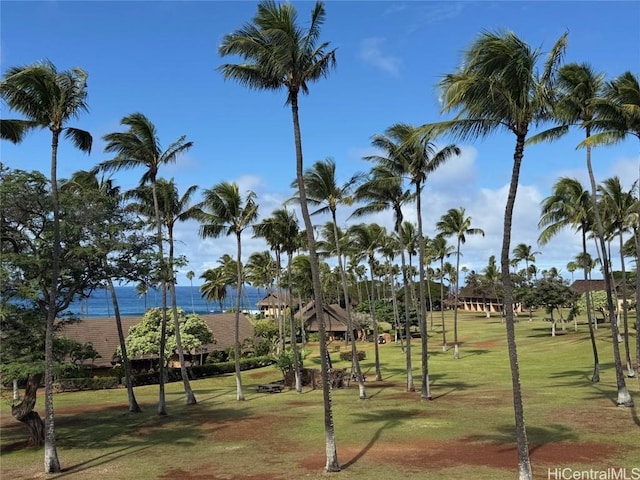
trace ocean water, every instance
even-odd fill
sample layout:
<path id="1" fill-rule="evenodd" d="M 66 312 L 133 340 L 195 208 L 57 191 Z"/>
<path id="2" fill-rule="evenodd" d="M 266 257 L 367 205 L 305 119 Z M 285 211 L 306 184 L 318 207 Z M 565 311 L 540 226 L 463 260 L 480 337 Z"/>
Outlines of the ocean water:
<path id="1" fill-rule="evenodd" d="M 120 312 L 121 316 L 142 316 L 147 309 L 161 306 L 161 295 L 160 290 L 152 289 L 144 296 L 139 296 L 133 286 L 119 286 L 115 287 Z M 80 317 L 107 317 L 113 315 L 113 306 L 109 292 L 104 289 L 94 290 L 89 298 L 72 302 L 67 312 L 70 312 Z M 202 314 L 220 312 L 220 302 L 207 302 L 200 294 L 199 286 L 176 286 L 176 294 L 178 307 L 183 308 L 186 313 L 194 313 Z M 254 312 L 258 310 L 257 302 L 263 299 L 266 295 L 266 291 L 252 287 L 246 285 L 241 296 L 241 310 Z M 223 311 L 234 308 L 236 304 L 236 288 L 228 288 L 226 297 L 222 306 Z M 168 293 L 167 300 L 169 307 L 171 303 L 171 297 Z"/>

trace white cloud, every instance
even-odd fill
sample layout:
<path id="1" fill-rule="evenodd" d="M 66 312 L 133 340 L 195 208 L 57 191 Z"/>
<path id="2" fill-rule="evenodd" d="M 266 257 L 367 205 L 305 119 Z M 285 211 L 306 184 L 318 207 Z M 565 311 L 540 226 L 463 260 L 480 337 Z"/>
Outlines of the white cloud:
<path id="1" fill-rule="evenodd" d="M 392 75 L 397 76 L 401 65 L 401 61 L 399 58 L 383 52 L 382 47 L 386 40 L 383 38 L 375 37 L 362 40 L 360 47 L 360 58 L 366 62 Z"/>

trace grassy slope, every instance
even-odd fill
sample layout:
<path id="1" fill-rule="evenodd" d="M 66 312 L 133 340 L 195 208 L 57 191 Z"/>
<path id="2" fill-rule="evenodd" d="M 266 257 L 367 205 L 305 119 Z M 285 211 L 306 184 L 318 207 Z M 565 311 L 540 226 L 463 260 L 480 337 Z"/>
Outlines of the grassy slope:
<path id="1" fill-rule="evenodd" d="M 107 476 L 118 479 L 165 478 L 263 479 L 268 478 L 323 478 L 324 446 L 322 396 L 320 391 L 286 392 L 275 395 L 255 393 L 255 385 L 280 378 L 275 368 L 266 368 L 243 374 L 247 402 L 235 402 L 235 381 L 231 375 L 191 382 L 200 403 L 192 407 L 184 406 L 180 382 L 167 385 L 169 417 L 156 417 L 157 387 L 139 387 L 135 391 L 144 413 L 130 416 L 127 412 L 125 390 L 57 394 L 55 400 L 59 456 L 67 478 L 86 479 Z M 430 332 L 430 368 L 434 402 L 421 402 L 418 393 L 405 393 L 404 361 L 399 345 L 389 344 L 380 347 L 384 382 L 378 384 L 367 382 L 368 401 L 358 401 L 356 387 L 333 391 L 333 398 L 339 459 L 344 468 L 339 478 L 472 478 L 485 479 L 516 478 L 515 455 L 511 468 L 498 467 L 489 458 L 486 464 L 442 464 L 435 460 L 468 447 L 470 452 L 489 444 L 495 453 L 513 446 L 513 415 L 510 378 L 504 329 L 500 319 L 462 313 L 460 322 L 461 358 L 455 362 L 451 351 L 441 352 L 439 326 Z M 589 380 L 593 366 L 587 327 L 581 323 L 576 334 L 571 324 L 555 338 L 550 338 L 550 325 L 536 318 L 530 323 L 524 315 L 517 326 L 518 343 L 525 410 L 534 469 L 538 477 L 546 479 L 548 467 L 598 468 L 640 466 L 640 422 L 634 410 L 615 407 L 616 394 L 609 329 L 602 325 L 597 333 L 601 365 L 601 383 L 593 386 Z M 22 426 L 11 417 L 7 403 L 0 405 L 0 478 L 42 478 L 42 450 L 14 448 L 26 436 Z M 535 450 L 541 446 L 570 444 L 593 445 L 607 443 L 591 461 L 565 457 L 552 464 Z M 373 378 L 373 345 L 358 345 L 368 353 L 362 367 Z M 420 354 L 417 339 L 413 351 L 414 379 L 419 382 Z M 637 379 L 626 379 L 636 403 L 640 402 Z M 334 367 L 349 367 L 333 353 Z M 318 363 L 311 350 L 304 366 Z"/>

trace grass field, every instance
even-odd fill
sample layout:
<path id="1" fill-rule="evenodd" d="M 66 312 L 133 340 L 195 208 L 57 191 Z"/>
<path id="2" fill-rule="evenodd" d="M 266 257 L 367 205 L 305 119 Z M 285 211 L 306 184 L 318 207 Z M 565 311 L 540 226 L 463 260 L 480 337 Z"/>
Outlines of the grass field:
<path id="1" fill-rule="evenodd" d="M 64 471 L 56 475 L 43 474 L 43 450 L 23 447 L 27 430 L 11 416 L 8 403 L 0 405 L 0 478 L 7 479 L 63 478 L 76 479 L 288 479 L 333 477 L 347 479 L 517 479 L 510 375 L 504 326 L 498 317 L 487 319 L 476 314 L 460 313 L 459 331 L 461 359 L 453 360 L 453 351 L 442 352 L 439 326 L 430 331 L 430 365 L 433 401 L 421 401 L 419 391 L 420 367 L 419 341 L 414 340 L 412 361 L 417 392 L 405 392 L 406 376 L 400 345 L 392 344 L 380 346 L 383 382 L 373 382 L 373 344 L 358 344 L 368 355 L 362 366 L 367 373 L 367 400 L 359 400 L 357 385 L 332 392 L 340 474 L 324 474 L 324 443 L 322 391 L 305 388 L 302 394 L 286 390 L 278 394 L 256 393 L 256 386 L 282 377 L 274 366 L 243 373 L 246 402 L 236 402 L 234 376 L 218 377 L 191 382 L 199 404 L 186 407 L 180 382 L 167 385 L 168 417 L 156 417 L 157 385 L 135 389 L 143 414 L 128 414 L 125 389 L 56 394 L 55 401 L 58 454 Z M 576 334 L 571 323 L 553 339 L 542 314 L 531 322 L 523 315 L 516 327 L 532 465 L 536 479 L 548 479 L 591 470 L 616 475 L 626 472 L 627 478 L 640 478 L 640 422 L 636 409 L 618 407 L 609 327 L 601 325 L 597 332 L 601 366 L 601 383 L 591 385 L 592 359 L 587 326 L 581 323 Z M 627 377 L 627 385 L 636 403 L 640 403 L 639 380 Z M 317 364 L 317 344 L 304 361 L 307 368 Z M 334 366 L 349 368 L 333 351 Z M 43 401 L 41 395 L 37 407 L 43 415 Z M 581 476 L 563 478 L 606 478 Z M 635 352 L 635 334 L 631 343 Z"/>

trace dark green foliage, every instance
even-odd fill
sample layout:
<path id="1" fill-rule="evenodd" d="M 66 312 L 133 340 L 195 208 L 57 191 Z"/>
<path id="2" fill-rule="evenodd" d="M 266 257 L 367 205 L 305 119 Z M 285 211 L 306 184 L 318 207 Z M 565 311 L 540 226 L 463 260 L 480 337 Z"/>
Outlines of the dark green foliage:
<path id="1" fill-rule="evenodd" d="M 60 379 L 54 383 L 54 391 L 58 392 L 62 392 L 84 390 L 96 390 L 118 388 L 121 379 L 117 377 L 96 377 L 94 378 L 68 378 Z"/>
<path id="2" fill-rule="evenodd" d="M 350 351 L 344 351 L 339 354 L 340 360 L 345 361 L 351 361 L 352 359 L 352 352 Z M 365 359 L 367 354 L 363 351 L 357 351 L 358 360 L 361 361 Z"/>

